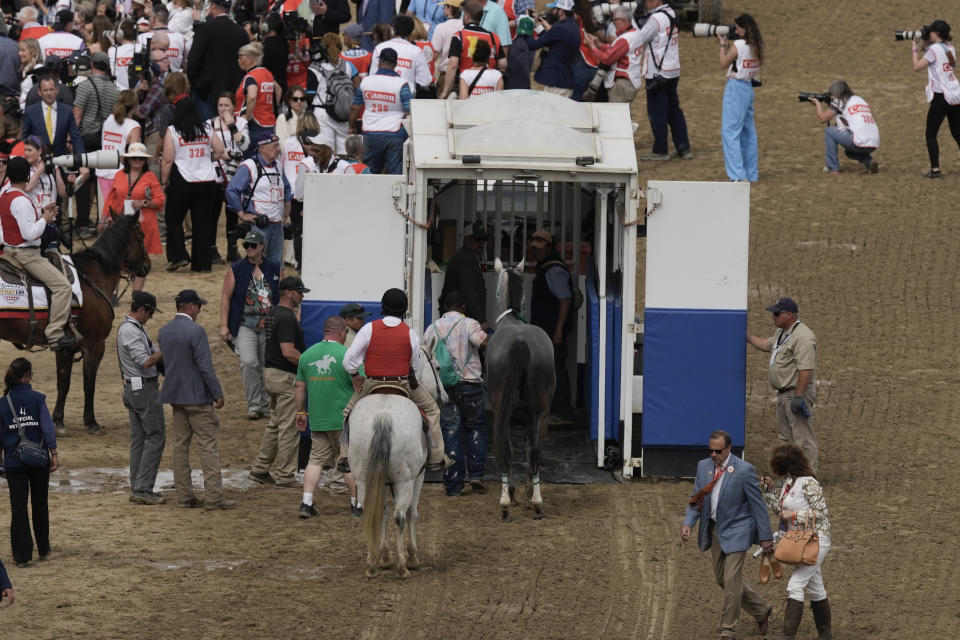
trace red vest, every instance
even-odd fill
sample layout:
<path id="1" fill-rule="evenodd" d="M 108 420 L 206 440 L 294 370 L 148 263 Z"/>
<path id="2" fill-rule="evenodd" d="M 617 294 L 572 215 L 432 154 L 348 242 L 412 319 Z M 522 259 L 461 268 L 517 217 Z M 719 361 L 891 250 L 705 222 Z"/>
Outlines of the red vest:
<path id="1" fill-rule="evenodd" d="M 246 102 L 246 92 L 245 88 L 248 78 L 252 78 L 257 85 L 258 91 L 253 114 L 247 113 L 246 117 L 262 127 L 273 127 L 277 123 L 274 111 L 274 102 L 275 80 L 271 73 L 263 67 L 257 67 L 250 70 L 243 78 L 235 96 L 236 106 L 236 114 L 238 117 Z"/>
<path id="2" fill-rule="evenodd" d="M 369 174 L 369 166 L 361 162 L 349 164 L 345 173 L 362 174 L 366 169 Z"/>
<path id="3" fill-rule="evenodd" d="M 370 66 L 372 59 L 372 52 L 367 51 L 359 47 L 355 47 L 348 50 L 341 52 L 341 56 L 346 58 L 354 66 L 361 77 L 365 77 L 368 75 Z"/>
<path id="4" fill-rule="evenodd" d="M 19 40 L 20 41 L 27 39 L 37 39 L 52 32 L 48 26 L 34 26 L 22 30 Z"/>
<path id="5" fill-rule="evenodd" d="M 481 31 L 477 31 L 469 27 L 466 27 L 458 33 L 461 41 L 461 53 L 459 61 L 459 71 L 460 73 L 472 67 L 474 63 L 472 56 L 476 45 L 476 41 L 481 40 L 487 41 L 490 46 L 491 52 L 488 64 L 488 68 L 496 68 L 497 62 L 497 55 L 500 49 L 500 41 L 497 35 L 492 33 Z"/>
<path id="6" fill-rule="evenodd" d="M 515 23 L 509 27 L 511 39 L 516 39 L 516 25 L 517 15 L 514 6 L 514 0 L 504 0 L 502 7 L 508 19 L 508 22 Z"/>
<path id="7" fill-rule="evenodd" d="M 302 38 L 298 41 L 289 41 L 289 47 L 287 73 L 287 89 L 298 84 L 302 89 L 306 87 L 308 71 L 307 70 L 310 63 L 309 56 L 310 43 L 309 38 Z"/>
<path id="8" fill-rule="evenodd" d="M 380 319 L 371 324 L 371 338 L 365 355 L 364 368 L 367 376 L 407 376 L 410 371 L 410 362 L 412 354 L 409 326 L 402 322 L 395 327 L 389 327 Z"/>
<path id="9" fill-rule="evenodd" d="M 11 205 L 16 198 L 22 197 L 28 200 L 34 209 L 37 220 L 40 216 L 36 206 L 25 193 L 17 189 L 10 189 L 0 197 L 0 228 L 3 234 L 3 244 L 9 246 L 15 246 L 23 244 L 27 241 L 22 237 L 18 223 L 11 211 Z"/>

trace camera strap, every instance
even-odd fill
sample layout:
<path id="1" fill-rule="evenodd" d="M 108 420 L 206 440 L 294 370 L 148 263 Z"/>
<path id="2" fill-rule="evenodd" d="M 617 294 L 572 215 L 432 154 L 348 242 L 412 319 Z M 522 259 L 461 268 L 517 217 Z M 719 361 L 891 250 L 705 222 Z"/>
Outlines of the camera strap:
<path id="1" fill-rule="evenodd" d="M 145 169 L 141 171 L 137 177 L 133 182 L 129 184 L 127 194 L 127 199 L 130 199 L 133 191 L 136 185 L 140 180 L 143 176 L 146 171 L 146 167 L 143 168 Z M 129 173 L 128 175 L 128 182 L 129 180 Z"/>
<path id="2" fill-rule="evenodd" d="M 484 64 L 479 71 L 474 79 L 470 85 L 468 89 L 468 98 L 471 94 L 478 83 L 483 73 L 483 72 L 487 70 L 487 66 L 488 65 Z"/>
<path id="3" fill-rule="evenodd" d="M 668 18 L 667 36 L 667 40 L 661 56 L 659 62 L 656 61 L 654 53 L 650 57 L 654 63 L 657 74 L 658 76 L 662 69 L 662 65 L 670 45 L 670 41 L 672 37 L 672 33 L 676 26 L 673 16 L 665 10 L 654 12 L 656 13 L 660 13 Z"/>

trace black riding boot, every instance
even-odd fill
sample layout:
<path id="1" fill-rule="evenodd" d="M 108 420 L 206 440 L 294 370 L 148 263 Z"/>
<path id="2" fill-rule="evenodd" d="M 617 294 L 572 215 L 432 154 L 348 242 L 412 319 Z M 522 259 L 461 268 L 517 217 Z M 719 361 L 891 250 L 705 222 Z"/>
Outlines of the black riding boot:
<path id="1" fill-rule="evenodd" d="M 784 614 L 783 629 L 781 634 L 774 637 L 774 640 L 794 640 L 802 618 L 803 612 L 803 602 L 788 598 Z"/>
<path id="2" fill-rule="evenodd" d="M 818 631 L 818 640 L 832 640 L 832 636 L 831 611 L 828 598 L 823 600 L 812 602 L 811 605 L 816 627 Z"/>

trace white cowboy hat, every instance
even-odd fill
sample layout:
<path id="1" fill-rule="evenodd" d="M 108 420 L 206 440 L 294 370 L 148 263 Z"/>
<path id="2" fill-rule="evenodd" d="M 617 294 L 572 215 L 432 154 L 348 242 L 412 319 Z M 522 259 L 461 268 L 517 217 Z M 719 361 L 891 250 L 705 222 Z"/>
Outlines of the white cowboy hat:
<path id="1" fill-rule="evenodd" d="M 121 155 L 125 158 L 152 158 L 153 156 L 147 152 L 147 147 L 142 143 L 136 142 L 128 145 L 127 152 Z"/>

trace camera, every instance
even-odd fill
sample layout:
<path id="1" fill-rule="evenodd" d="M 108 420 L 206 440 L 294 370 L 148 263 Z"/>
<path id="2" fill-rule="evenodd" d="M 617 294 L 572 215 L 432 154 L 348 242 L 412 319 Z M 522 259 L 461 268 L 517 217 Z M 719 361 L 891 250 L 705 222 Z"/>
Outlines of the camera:
<path id="1" fill-rule="evenodd" d="M 75 170 L 79 168 L 104 169 L 118 169 L 120 166 L 120 155 L 119 151 L 100 150 L 81 154 L 65 155 L 45 158 L 45 162 L 53 166 L 61 166 L 68 170 Z"/>
<path id="2" fill-rule="evenodd" d="M 613 12 L 617 7 L 621 7 L 630 11 L 631 15 L 637 11 L 644 11 L 642 2 L 638 2 L 630 0 L 626 0 L 617 4 L 611 5 L 607 0 L 591 0 L 591 11 L 594 22 L 598 28 L 603 28 L 611 21 Z"/>
<path id="3" fill-rule="evenodd" d="M 252 227 L 251 223 L 246 221 L 240 220 L 232 231 L 228 232 L 227 236 L 229 245 L 235 245 L 237 241 L 242 241 Z"/>
<path id="4" fill-rule="evenodd" d="M 609 65 L 599 64 L 595 74 L 582 94 L 582 101 L 594 101 L 601 90 L 603 86 L 610 69 Z"/>
<path id="5" fill-rule="evenodd" d="M 930 33 L 930 29 L 927 25 L 918 30 L 894 30 L 895 41 L 897 41 L 929 40 Z"/>
<path id="6" fill-rule="evenodd" d="M 815 99 L 821 102 L 829 104 L 833 97 L 828 93 L 798 92 L 798 102 L 811 102 Z"/>
<path id="7" fill-rule="evenodd" d="M 39 84 L 40 80 L 44 77 L 52 77 L 58 80 L 58 82 L 70 88 L 74 87 L 76 79 L 80 74 L 81 68 L 80 60 L 81 56 L 81 52 L 76 52 L 69 57 L 65 58 L 60 58 L 55 55 L 49 55 L 42 66 L 36 67 L 27 74 L 32 77 L 35 84 Z"/>
<path id="8" fill-rule="evenodd" d="M 0 107 L 4 116 L 16 119 L 21 118 L 23 111 L 20 106 L 18 95 L 9 95 L 0 98 Z"/>
<path id="9" fill-rule="evenodd" d="M 714 25 L 706 23 L 696 23 L 693 27 L 693 37 L 712 37 L 717 35 L 731 39 L 736 39 L 736 24 L 724 25 Z"/>
<path id="10" fill-rule="evenodd" d="M 282 33 L 287 40 L 297 41 L 304 37 L 310 36 L 312 31 L 310 24 L 295 11 L 289 11 L 282 14 L 281 22 L 282 26 Z"/>
<path id="11" fill-rule="evenodd" d="M 3 35 L 15 41 L 19 41 L 21 36 L 22 29 L 15 12 L 10 11 L 7 15 L 4 23 L 0 23 L 0 35 Z"/>
<path id="12" fill-rule="evenodd" d="M 135 48 L 134 54 L 128 67 L 128 81 L 130 87 L 135 87 L 139 84 L 141 79 L 145 82 L 149 84 L 152 78 L 150 60 L 151 42 L 152 38 L 146 38 L 144 42 L 139 48 Z"/>

